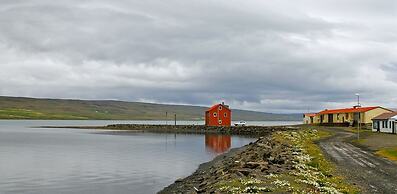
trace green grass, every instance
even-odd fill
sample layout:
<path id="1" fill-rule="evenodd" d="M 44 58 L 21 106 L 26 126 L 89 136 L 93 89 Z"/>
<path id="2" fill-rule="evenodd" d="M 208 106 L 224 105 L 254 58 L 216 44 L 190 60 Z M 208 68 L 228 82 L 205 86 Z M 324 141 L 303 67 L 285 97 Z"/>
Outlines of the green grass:
<path id="1" fill-rule="evenodd" d="M 279 143 L 287 144 L 302 151 L 296 155 L 294 169 L 286 173 L 265 175 L 256 178 L 234 179 L 227 181 L 221 181 L 217 186 L 223 193 L 261 193 L 265 192 L 282 193 L 339 193 L 358 193 L 360 192 L 358 188 L 352 185 L 348 184 L 346 178 L 338 173 L 334 164 L 327 160 L 325 158 L 321 150 L 315 142 L 323 138 L 329 137 L 332 133 L 327 131 L 310 128 L 305 128 L 298 131 L 293 131 L 277 132 L 273 134 L 273 141 Z M 247 189 L 254 189 L 253 191 L 247 192 Z"/>
<path id="2" fill-rule="evenodd" d="M 310 166 L 315 174 L 319 172 L 324 176 L 318 176 L 316 182 L 320 185 L 331 185 L 340 192 L 345 193 L 359 193 L 359 189 L 347 183 L 346 179 L 341 175 L 337 173 L 335 165 L 326 159 L 318 145 L 315 142 L 323 138 L 331 136 L 332 132 L 327 131 L 319 129 L 314 131 L 315 128 L 306 128 L 299 131 L 300 135 L 296 138 L 292 140 L 285 139 L 285 137 L 279 137 L 280 141 L 284 141 L 298 147 L 300 146 L 304 151 L 305 153 L 311 157 L 310 161 L 305 164 Z M 305 191 L 307 185 L 303 184 L 296 184 L 295 187 L 301 189 L 301 191 Z"/>
<path id="3" fill-rule="evenodd" d="M 303 139 L 301 143 L 307 152 L 312 158 L 311 162 L 308 163 L 309 166 L 319 169 L 324 175 L 329 176 L 327 175 L 332 175 L 334 169 L 332 164 L 325 159 L 320 148 L 313 141 L 317 140 L 331 136 L 331 132 L 325 131 L 320 131 L 322 130 L 318 131 L 318 136 L 314 138 L 311 138 Z"/>
<path id="4" fill-rule="evenodd" d="M 34 111 L 25 109 L 3 109 L 5 110 L 0 110 L 0 118 L 7 119 L 88 119 L 85 117 L 75 116 L 71 115 L 51 114 Z"/>
<path id="5" fill-rule="evenodd" d="M 376 152 L 376 154 L 382 157 L 384 157 L 388 159 L 393 161 L 397 161 L 397 147 L 393 148 L 388 148 L 380 149 L 380 150 Z"/>

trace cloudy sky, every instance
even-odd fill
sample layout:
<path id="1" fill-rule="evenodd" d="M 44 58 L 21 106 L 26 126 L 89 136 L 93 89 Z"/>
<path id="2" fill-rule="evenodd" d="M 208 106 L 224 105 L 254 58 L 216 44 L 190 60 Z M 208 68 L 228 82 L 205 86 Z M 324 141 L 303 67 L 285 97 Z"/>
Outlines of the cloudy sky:
<path id="1" fill-rule="evenodd" d="M 397 0 L 278 0 L 274 1 L 254 0 L 117 0 L 0 0 L 0 95 L 59 98 L 104 99 L 182 104 L 209 105 L 222 100 L 236 108 L 273 112 L 298 112 L 315 111 L 325 108 L 352 106 L 356 101 L 355 93 L 361 93 L 363 105 L 380 105 L 388 107 L 397 107 Z"/>

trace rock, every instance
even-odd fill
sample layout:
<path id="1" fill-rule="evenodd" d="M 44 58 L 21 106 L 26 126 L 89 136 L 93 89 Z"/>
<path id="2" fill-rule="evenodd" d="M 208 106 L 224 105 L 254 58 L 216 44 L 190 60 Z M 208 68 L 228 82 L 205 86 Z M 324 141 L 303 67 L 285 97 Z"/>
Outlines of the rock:
<path id="1" fill-rule="evenodd" d="M 286 159 L 287 158 L 281 157 L 279 157 L 273 161 L 275 164 L 284 164 Z"/>
<path id="2" fill-rule="evenodd" d="M 250 170 L 246 169 L 240 169 L 237 171 L 245 176 L 247 176 L 252 172 Z"/>
<path id="3" fill-rule="evenodd" d="M 208 184 L 208 182 L 207 181 L 203 181 L 205 182 L 201 182 L 199 185 L 199 189 L 200 188 Z"/>
<path id="4" fill-rule="evenodd" d="M 265 172 L 265 171 L 269 170 L 269 166 L 265 165 L 267 166 L 261 166 L 261 172 Z"/>
<path id="5" fill-rule="evenodd" d="M 271 152 L 269 151 L 265 151 L 267 152 L 263 153 L 263 158 L 266 159 L 270 158 L 271 154 Z"/>
<path id="6" fill-rule="evenodd" d="M 262 163 L 256 162 L 248 162 L 244 164 L 243 167 L 245 168 L 254 169 L 262 165 L 260 164 Z"/>
<path id="7" fill-rule="evenodd" d="M 184 179 L 180 178 L 181 179 L 177 179 L 175 182 L 175 183 L 179 183 L 183 182 Z"/>

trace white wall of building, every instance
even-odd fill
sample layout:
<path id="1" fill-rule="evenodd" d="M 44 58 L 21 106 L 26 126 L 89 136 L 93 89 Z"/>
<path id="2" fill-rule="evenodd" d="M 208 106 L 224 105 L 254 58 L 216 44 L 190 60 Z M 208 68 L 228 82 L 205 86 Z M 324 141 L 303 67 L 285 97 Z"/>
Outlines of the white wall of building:
<path id="1" fill-rule="evenodd" d="M 397 119 L 393 117 L 387 120 L 375 120 L 374 119 L 372 127 L 373 126 L 372 130 L 373 132 L 377 132 L 379 128 L 380 133 L 381 132 L 386 133 L 393 133 L 393 124 L 394 126 L 394 133 L 396 133 L 397 131 Z"/>

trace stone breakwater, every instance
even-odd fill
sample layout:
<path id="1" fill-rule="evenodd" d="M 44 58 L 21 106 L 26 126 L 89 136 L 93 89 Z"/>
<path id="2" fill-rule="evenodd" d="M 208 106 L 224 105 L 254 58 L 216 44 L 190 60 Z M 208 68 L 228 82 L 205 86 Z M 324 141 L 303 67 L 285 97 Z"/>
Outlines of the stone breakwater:
<path id="1" fill-rule="evenodd" d="M 204 134 L 212 133 L 217 134 L 240 135 L 255 137 L 265 136 L 272 132 L 276 131 L 280 131 L 293 130 L 298 129 L 298 127 L 288 126 L 276 126 L 278 127 L 260 126 L 228 127 L 215 127 L 200 125 L 178 125 L 174 126 L 170 125 L 147 125 L 125 124 L 113 124 L 115 125 L 110 125 L 100 128 L 103 129 L 119 130 L 134 131 L 141 131 L 159 133 L 181 133 Z"/>
<path id="2" fill-rule="evenodd" d="M 199 169 L 190 176 L 186 178 L 178 180 L 158 193 L 263 193 L 267 192 L 280 193 L 328 193 L 332 194 L 347 193 L 359 193 L 356 189 L 350 185 L 346 184 L 344 179 L 336 175 L 330 163 L 324 159 L 319 148 L 312 142 L 320 139 L 320 134 L 317 130 L 305 129 L 290 131 L 277 131 L 265 137 L 261 137 L 255 142 L 241 148 L 233 150 L 226 154 L 219 156 L 210 162 L 200 165 Z"/>
<path id="3" fill-rule="evenodd" d="M 248 177 L 261 179 L 266 175 L 279 174 L 292 169 L 294 157 L 293 152 L 294 150 L 292 146 L 283 143 L 271 141 L 271 137 L 263 137 L 251 144 L 239 149 L 233 150 L 228 154 L 220 156 L 211 162 L 201 165 L 199 169 L 192 175 L 184 179 L 178 180 L 174 183 L 159 193 L 218 193 L 221 191 L 221 183 L 230 180 L 241 180 Z"/>

